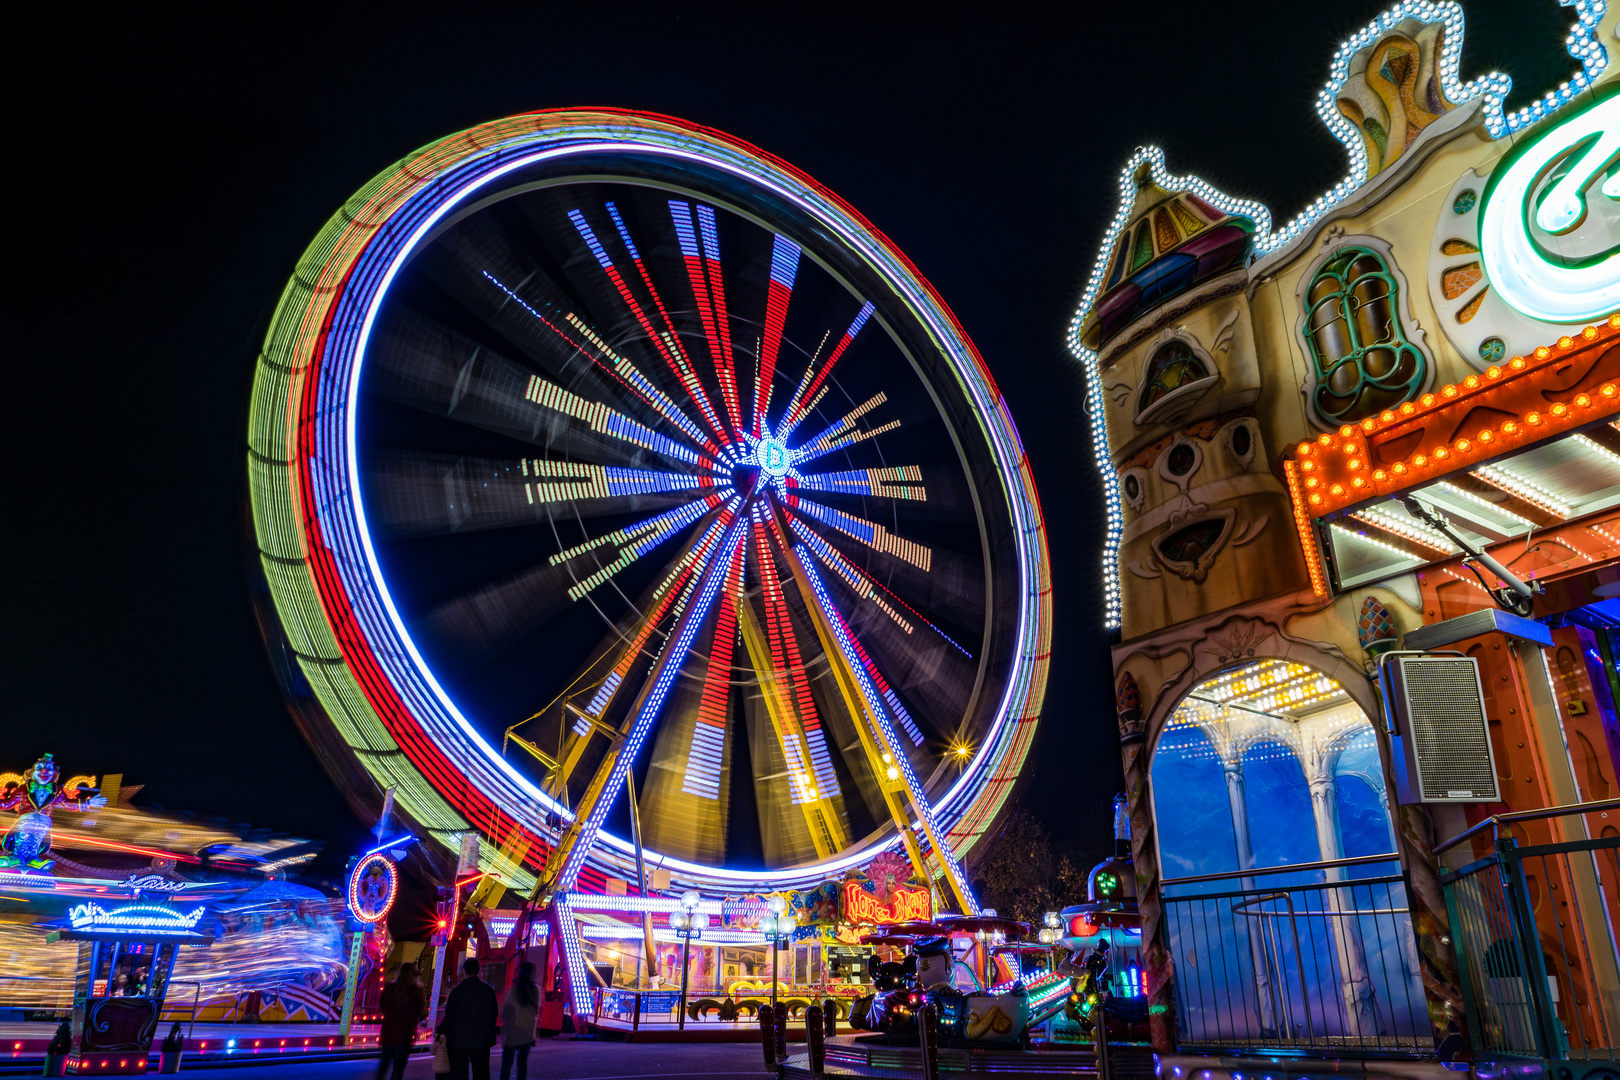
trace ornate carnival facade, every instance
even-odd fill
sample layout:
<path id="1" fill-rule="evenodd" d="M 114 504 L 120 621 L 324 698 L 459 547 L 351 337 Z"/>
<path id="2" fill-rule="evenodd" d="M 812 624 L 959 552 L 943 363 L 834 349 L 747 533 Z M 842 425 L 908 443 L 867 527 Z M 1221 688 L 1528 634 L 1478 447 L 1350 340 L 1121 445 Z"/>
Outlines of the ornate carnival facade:
<path id="1" fill-rule="evenodd" d="M 1618 11 L 1599 0 L 1578 0 L 1566 46 L 1577 67 L 1567 82 L 1525 108 L 1505 113 L 1506 75 L 1461 79 L 1462 10 L 1455 4 L 1401 3 L 1338 49 L 1317 111 L 1350 155 L 1348 176 L 1287 224 L 1195 177 L 1172 175 L 1159 149 L 1141 150 L 1121 172 L 1121 199 L 1071 329 L 1070 346 L 1083 364 L 1111 524 L 1105 559 L 1121 747 L 1126 764 L 1156 1049 L 1336 1048 L 1452 1058 L 1518 1049 L 1498 988 L 1506 969 L 1468 956 L 1453 891 L 1461 864 L 1494 852 L 1488 831 L 1436 855 L 1435 848 L 1491 816 L 1601 801 L 1614 794 L 1620 747 L 1613 705 L 1620 543 L 1620 89 L 1612 65 Z M 1478 660 L 1501 802 L 1401 802 L 1375 662 L 1417 628 L 1516 603 L 1527 620 L 1434 642 Z M 1493 823 L 1492 831 L 1527 845 L 1592 841 L 1592 857 L 1523 869 L 1543 962 L 1566 1056 L 1607 1045 L 1619 986 L 1608 910 L 1620 884 L 1606 811 Z M 1482 551 L 1535 591 L 1522 599 L 1478 555 Z M 1588 901 L 1583 922 L 1565 910 L 1574 898 Z"/>

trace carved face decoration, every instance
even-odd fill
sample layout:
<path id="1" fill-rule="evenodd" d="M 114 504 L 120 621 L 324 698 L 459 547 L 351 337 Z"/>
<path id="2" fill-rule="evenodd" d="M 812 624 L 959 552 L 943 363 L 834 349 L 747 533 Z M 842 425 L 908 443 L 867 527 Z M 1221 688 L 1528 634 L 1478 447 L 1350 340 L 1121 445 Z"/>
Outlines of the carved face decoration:
<path id="1" fill-rule="evenodd" d="M 1224 607 L 1243 598 L 1287 589 L 1297 573 L 1303 577 L 1302 561 L 1287 526 L 1290 520 L 1286 492 L 1269 470 L 1258 421 L 1246 408 L 1197 421 L 1171 432 L 1120 463 L 1120 492 L 1126 508 L 1121 563 L 1129 599 L 1124 606 L 1127 638 Z"/>

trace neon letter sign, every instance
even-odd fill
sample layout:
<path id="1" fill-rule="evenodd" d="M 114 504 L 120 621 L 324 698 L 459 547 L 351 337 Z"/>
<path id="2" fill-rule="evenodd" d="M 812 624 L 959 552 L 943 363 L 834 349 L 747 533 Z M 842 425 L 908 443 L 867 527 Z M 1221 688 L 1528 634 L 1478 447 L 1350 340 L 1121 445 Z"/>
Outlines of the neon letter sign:
<path id="1" fill-rule="evenodd" d="M 929 921 L 932 915 L 930 891 L 925 887 L 900 884 L 895 886 L 887 903 L 879 900 L 875 894 L 867 891 L 857 881 L 845 881 L 843 886 L 844 920 L 854 924 L 887 924 L 914 921 Z"/>
<path id="2" fill-rule="evenodd" d="M 1593 319 L 1620 308 L 1620 192 L 1620 174 L 1610 175 L 1598 184 L 1598 177 L 1620 162 L 1620 95 L 1612 95 L 1543 134 L 1498 170 L 1486 190 L 1480 217 L 1480 246 L 1487 276 L 1509 305 L 1525 314 L 1544 321 L 1567 323 Z M 1548 238 L 1571 234 L 1595 214 L 1599 221 L 1593 239 L 1600 249 L 1586 256 L 1558 257 L 1535 234 Z M 1538 195 L 1537 189 L 1555 168 L 1567 169 Z"/>

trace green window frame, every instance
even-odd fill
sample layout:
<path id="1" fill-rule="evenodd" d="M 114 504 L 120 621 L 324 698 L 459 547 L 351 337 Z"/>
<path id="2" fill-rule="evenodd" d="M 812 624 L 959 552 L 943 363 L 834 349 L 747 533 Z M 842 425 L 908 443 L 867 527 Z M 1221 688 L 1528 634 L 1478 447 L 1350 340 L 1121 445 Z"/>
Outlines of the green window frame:
<path id="1" fill-rule="evenodd" d="M 1334 253 L 1316 270 L 1305 293 L 1305 309 L 1302 331 L 1314 370 L 1310 407 L 1326 425 L 1335 426 L 1358 421 L 1416 397 L 1429 376 L 1424 353 L 1408 340 L 1399 315 L 1399 283 L 1383 255 L 1365 246 L 1350 246 Z"/>

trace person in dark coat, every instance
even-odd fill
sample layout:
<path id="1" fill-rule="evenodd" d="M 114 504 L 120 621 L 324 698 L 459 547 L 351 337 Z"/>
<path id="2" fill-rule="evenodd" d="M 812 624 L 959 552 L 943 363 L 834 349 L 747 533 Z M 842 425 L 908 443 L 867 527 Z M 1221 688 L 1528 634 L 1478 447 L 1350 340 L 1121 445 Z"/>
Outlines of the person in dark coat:
<path id="1" fill-rule="evenodd" d="M 380 1052 L 376 1076 L 377 1080 L 382 1080 L 385 1070 L 392 1063 L 391 1080 L 401 1080 L 414 1043 L 417 1026 L 424 1014 L 425 998 L 415 963 L 404 963 L 400 967 L 395 980 L 382 993 L 380 1002 L 383 1019 L 378 1039 Z"/>
<path id="2" fill-rule="evenodd" d="M 466 977 L 452 991 L 448 999 L 444 1016 L 438 1030 L 445 1035 L 451 1062 L 451 1076 L 456 1080 L 465 1080 L 471 1071 L 472 1080 L 489 1080 L 490 1052 L 496 1043 L 499 1006 L 496 990 L 479 977 L 479 962 L 474 958 L 468 958 L 462 966 Z"/>

